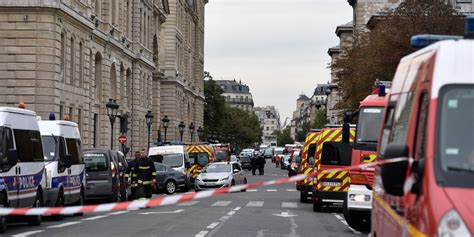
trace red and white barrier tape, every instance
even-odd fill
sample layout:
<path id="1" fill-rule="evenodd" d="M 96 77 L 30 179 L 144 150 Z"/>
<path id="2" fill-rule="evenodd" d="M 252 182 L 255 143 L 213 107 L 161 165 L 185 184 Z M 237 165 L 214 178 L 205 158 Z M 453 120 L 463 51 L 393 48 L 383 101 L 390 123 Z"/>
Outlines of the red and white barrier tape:
<path id="1" fill-rule="evenodd" d="M 318 172 L 314 173 L 302 174 L 270 181 L 253 183 L 244 185 L 235 186 L 212 190 L 168 196 L 164 196 L 148 199 L 124 202 L 93 205 L 62 207 L 21 208 L 0 208 L 0 215 L 3 216 L 9 215 L 16 216 L 26 216 L 41 215 L 46 216 L 63 214 L 63 215 L 79 213 L 87 213 L 110 212 L 128 210 L 135 210 L 147 207 L 154 207 L 172 205 L 189 201 L 207 198 L 212 196 L 216 196 L 232 192 L 236 192 L 247 189 L 285 183 L 291 183 L 308 178 L 317 176 Z M 337 171 L 352 170 L 371 167 L 373 166 L 406 161 L 408 158 L 399 158 L 389 160 L 376 162 L 341 168 L 328 169 L 320 172 L 332 172 Z"/>

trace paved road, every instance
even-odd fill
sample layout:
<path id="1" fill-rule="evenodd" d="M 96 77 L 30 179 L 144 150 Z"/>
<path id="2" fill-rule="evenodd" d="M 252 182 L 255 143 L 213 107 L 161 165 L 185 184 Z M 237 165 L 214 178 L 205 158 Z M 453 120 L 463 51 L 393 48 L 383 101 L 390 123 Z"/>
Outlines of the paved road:
<path id="1" fill-rule="evenodd" d="M 66 217 L 62 222 L 48 221 L 37 227 L 31 227 L 24 224 L 10 224 L 7 234 L 14 236 L 121 236 L 223 236 L 229 237 L 236 236 L 254 236 L 258 237 L 279 236 L 352 236 L 361 234 L 353 231 L 344 224 L 340 208 L 328 208 L 322 213 L 313 213 L 311 204 L 305 204 L 299 203 L 299 195 L 292 184 L 285 184 L 258 188 L 241 193 L 232 193 L 217 197 L 184 203 L 175 206 L 171 206 L 138 210 L 92 215 L 86 215 L 82 217 Z M 272 163 L 267 164 L 265 176 L 253 176 L 248 172 L 248 182 L 265 181 L 285 177 L 286 171 L 274 168 Z"/>

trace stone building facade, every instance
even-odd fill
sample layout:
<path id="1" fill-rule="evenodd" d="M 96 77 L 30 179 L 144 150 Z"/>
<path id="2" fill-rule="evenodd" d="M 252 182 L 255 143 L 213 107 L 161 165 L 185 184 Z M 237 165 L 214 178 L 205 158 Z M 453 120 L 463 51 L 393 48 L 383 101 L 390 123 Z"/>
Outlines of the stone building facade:
<path id="1" fill-rule="evenodd" d="M 237 82 L 236 80 L 215 80 L 216 84 L 225 92 L 221 95 L 225 98 L 226 105 L 232 107 L 241 109 L 248 112 L 253 112 L 254 107 L 254 103 L 253 98 L 248 85 L 244 84 L 243 85 L 241 81 Z"/>
<path id="2" fill-rule="evenodd" d="M 273 133 L 277 131 L 281 130 L 281 126 L 280 117 L 278 110 L 273 106 L 267 106 L 263 107 L 257 107 L 253 108 L 253 111 L 259 120 L 260 126 L 262 130 L 262 144 L 271 146 L 276 141 L 277 137 Z"/>
<path id="3" fill-rule="evenodd" d="M 0 86 L 0 106 L 16 106 L 19 100 L 24 100 L 27 109 L 35 110 L 43 119 L 47 119 L 50 112 L 55 112 L 58 117 L 68 114 L 73 122 L 78 122 L 82 137 L 83 147 L 109 147 L 111 142 L 111 128 L 105 105 L 111 99 L 115 99 L 120 106 L 119 111 L 120 116 L 115 124 L 113 141 L 115 150 L 119 148 L 118 138 L 120 123 L 128 120 L 127 146 L 134 150 L 147 147 L 147 127 L 145 123 L 145 115 L 149 109 L 155 114 L 152 140 L 156 139 L 158 126 L 160 122 L 160 83 L 159 78 L 161 66 L 165 61 L 159 52 L 164 52 L 164 47 L 161 43 L 162 26 L 169 12 L 168 0 L 1 0 L 0 5 L 0 78 L 2 82 Z"/>
<path id="4" fill-rule="evenodd" d="M 167 140 L 176 140 L 180 138 L 178 127 L 180 122 L 186 123 L 186 130 L 184 133 L 184 141 L 190 141 L 190 131 L 187 129 L 192 122 L 196 128 L 203 125 L 204 95 L 204 24 L 205 6 L 209 0 L 169 0 L 170 8 L 170 14 L 162 28 L 163 44 L 162 52 L 165 59 L 161 68 L 161 91 L 162 91 L 160 104 L 162 117 L 166 115 L 170 120 L 169 126 L 167 130 Z"/>

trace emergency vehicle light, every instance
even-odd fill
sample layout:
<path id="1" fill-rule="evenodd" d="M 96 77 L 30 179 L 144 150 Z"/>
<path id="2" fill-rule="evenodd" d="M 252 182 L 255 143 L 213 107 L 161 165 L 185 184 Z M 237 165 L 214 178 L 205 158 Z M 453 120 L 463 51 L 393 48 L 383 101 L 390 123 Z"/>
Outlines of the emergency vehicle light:
<path id="1" fill-rule="evenodd" d="M 467 39 L 474 39 L 474 15 L 471 15 L 466 17 L 465 29 L 465 33 L 464 37 Z"/>
<path id="2" fill-rule="evenodd" d="M 462 36 L 444 35 L 438 35 L 425 34 L 421 35 L 416 35 L 411 38 L 411 46 L 415 48 L 422 48 L 443 40 L 458 40 L 463 38 Z"/>
<path id="3" fill-rule="evenodd" d="M 55 113 L 54 112 L 50 112 L 49 116 L 49 120 L 55 120 Z"/>
<path id="4" fill-rule="evenodd" d="M 23 100 L 20 100 L 18 106 L 18 108 L 25 109 L 25 104 Z"/>
<path id="5" fill-rule="evenodd" d="M 386 89 L 385 85 L 379 85 L 379 91 L 378 95 L 382 97 L 386 96 Z"/>

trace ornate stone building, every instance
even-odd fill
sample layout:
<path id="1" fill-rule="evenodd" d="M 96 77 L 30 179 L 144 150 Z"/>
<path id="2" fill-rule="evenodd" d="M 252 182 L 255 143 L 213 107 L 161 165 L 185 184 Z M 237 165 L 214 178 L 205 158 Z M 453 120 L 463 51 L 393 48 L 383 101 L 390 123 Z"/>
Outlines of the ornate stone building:
<path id="1" fill-rule="evenodd" d="M 248 85 L 244 84 L 243 85 L 241 81 L 237 82 L 234 78 L 234 80 L 215 80 L 215 83 L 224 91 L 222 95 L 225 99 L 226 105 L 232 107 L 241 109 L 248 112 L 253 112 L 254 108 L 254 103 L 253 98 Z"/>
<path id="2" fill-rule="evenodd" d="M 43 119 L 47 119 L 50 112 L 55 112 L 57 116 L 70 115 L 71 120 L 79 124 L 84 147 L 109 147 L 111 128 L 105 105 L 111 99 L 115 99 L 120 106 L 119 111 L 120 117 L 115 124 L 113 142 L 117 150 L 119 145 L 117 140 L 120 124 L 128 120 L 128 141 L 127 146 L 134 150 L 147 147 L 147 127 L 145 123 L 145 115 L 148 110 L 154 111 L 155 119 L 153 126 L 153 140 L 157 135 L 156 131 L 160 122 L 160 88 L 159 73 L 165 60 L 158 52 L 164 52 L 164 47 L 161 43 L 162 24 L 166 21 L 169 11 L 168 0 L 1 0 L 0 5 L 0 88 L 0 105 L 16 106 L 19 100 L 24 100 L 27 108 L 36 111 Z"/>
<path id="3" fill-rule="evenodd" d="M 184 134 L 184 141 L 190 141 L 190 133 L 188 129 L 190 123 L 194 123 L 195 127 L 203 126 L 204 94 L 204 23 L 205 5 L 209 0 L 169 0 L 171 13 L 163 27 L 162 33 L 163 39 L 163 52 L 165 59 L 163 62 L 161 80 L 161 116 L 167 115 L 170 120 L 167 135 L 168 140 L 179 139 L 178 123 L 183 122 L 187 125 Z"/>

